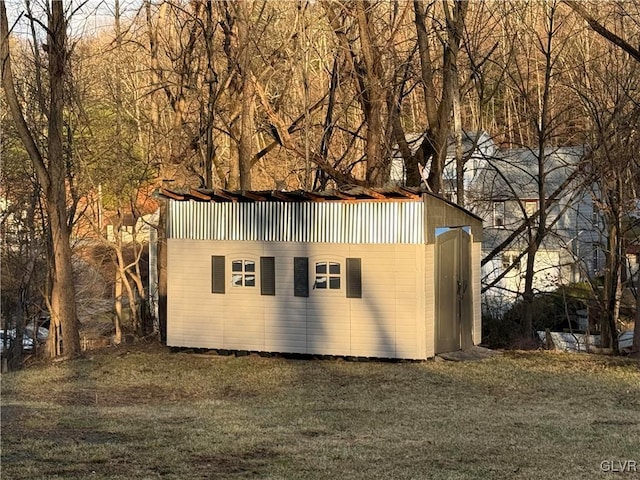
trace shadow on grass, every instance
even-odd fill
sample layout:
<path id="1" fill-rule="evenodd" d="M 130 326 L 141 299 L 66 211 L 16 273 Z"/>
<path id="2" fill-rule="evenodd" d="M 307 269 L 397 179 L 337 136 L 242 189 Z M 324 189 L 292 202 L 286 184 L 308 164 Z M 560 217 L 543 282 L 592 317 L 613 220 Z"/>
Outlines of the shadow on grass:
<path id="1" fill-rule="evenodd" d="M 553 478 L 560 460 L 577 468 L 568 478 L 596 478 L 597 466 L 584 459 L 636 453 L 640 418 L 634 399 L 640 398 L 638 364 L 596 358 L 584 360 L 549 354 L 518 354 L 472 363 L 405 363 L 290 360 L 285 358 L 229 357 L 145 351 L 123 355 L 110 351 L 72 362 L 19 372 L 3 378 L 2 439 L 3 478 L 157 478 L 434 478 Z M 567 441 L 574 446 L 567 452 Z"/>

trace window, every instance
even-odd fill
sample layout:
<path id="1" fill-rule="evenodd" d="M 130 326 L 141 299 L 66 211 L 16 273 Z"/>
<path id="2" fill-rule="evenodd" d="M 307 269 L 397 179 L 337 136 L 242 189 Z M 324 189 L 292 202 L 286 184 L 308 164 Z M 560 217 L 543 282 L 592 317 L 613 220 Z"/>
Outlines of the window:
<path id="1" fill-rule="evenodd" d="M 502 253 L 502 268 L 505 269 L 509 268 L 509 267 L 511 264 L 511 259 L 510 255 Z"/>
<path id="2" fill-rule="evenodd" d="M 539 209 L 537 200 L 525 200 L 524 203 L 524 207 L 525 213 L 527 217 L 530 217 L 536 214 Z"/>
<path id="3" fill-rule="evenodd" d="M 313 290 L 323 292 L 332 290 L 337 293 L 341 291 L 345 292 L 347 298 L 362 298 L 362 263 L 360 258 L 346 258 L 346 263 L 344 264 L 335 261 L 323 260 L 311 264 L 312 271 L 310 272 L 309 260 L 308 257 L 294 257 L 294 295 L 298 297 L 309 297 L 309 287 L 310 279 L 313 280 Z"/>
<path id="4" fill-rule="evenodd" d="M 259 270 L 257 272 L 257 262 L 249 259 L 235 259 L 231 261 L 231 285 L 234 287 L 256 287 L 259 273 L 260 291 L 260 295 L 276 295 L 276 281 L 275 274 L 276 272 L 275 257 L 260 257 Z M 225 256 L 211 256 L 211 289 L 212 293 L 225 294 L 228 280 L 226 273 L 228 267 Z"/>
<path id="5" fill-rule="evenodd" d="M 252 260 L 239 259 L 239 260 L 232 260 L 232 287 L 256 287 L 256 262 Z"/>
<path id="6" fill-rule="evenodd" d="M 341 287 L 341 267 L 340 263 L 323 261 L 324 262 L 316 262 L 315 267 L 315 277 L 314 288 L 319 289 L 339 290 Z"/>
<path id="7" fill-rule="evenodd" d="M 493 204 L 492 218 L 493 222 L 492 222 L 494 227 L 504 227 L 504 221 L 505 205 L 504 201 L 494 201 Z"/>
<path id="8" fill-rule="evenodd" d="M 516 254 L 502 253 L 502 267 L 504 270 L 509 269 L 513 264 L 513 269 L 519 273 L 521 267 L 520 262 L 519 256 L 520 255 Z"/>
<path id="9" fill-rule="evenodd" d="M 597 274 L 599 271 L 600 264 L 599 266 L 600 260 L 599 256 L 600 244 L 598 243 L 592 243 L 592 273 Z"/>

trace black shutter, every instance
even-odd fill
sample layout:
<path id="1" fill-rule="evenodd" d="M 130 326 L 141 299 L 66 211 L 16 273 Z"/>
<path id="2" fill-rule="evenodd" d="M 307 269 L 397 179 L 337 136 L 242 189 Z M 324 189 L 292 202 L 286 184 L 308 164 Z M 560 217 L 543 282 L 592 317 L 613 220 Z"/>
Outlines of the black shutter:
<path id="1" fill-rule="evenodd" d="M 294 257 L 294 295 L 298 297 L 309 297 L 308 267 L 308 257 Z"/>
<path id="2" fill-rule="evenodd" d="M 361 258 L 346 258 L 346 294 L 347 298 L 361 298 L 362 296 L 361 264 Z"/>
<path id="3" fill-rule="evenodd" d="M 212 293 L 225 293 L 225 256 L 211 256 L 211 277 Z"/>
<path id="4" fill-rule="evenodd" d="M 260 275 L 261 295 L 275 295 L 275 257 L 260 257 Z"/>

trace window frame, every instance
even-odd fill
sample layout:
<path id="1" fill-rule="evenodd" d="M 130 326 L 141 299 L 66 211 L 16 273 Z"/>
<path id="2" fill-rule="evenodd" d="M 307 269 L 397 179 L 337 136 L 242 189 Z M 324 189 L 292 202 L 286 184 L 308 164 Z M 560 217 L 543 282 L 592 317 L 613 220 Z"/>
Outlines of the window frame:
<path id="1" fill-rule="evenodd" d="M 315 291 L 338 292 L 344 291 L 345 273 L 345 266 L 343 261 L 322 257 L 313 260 L 312 283 L 312 289 Z M 324 278 L 325 282 L 323 287 L 319 287 L 318 280 L 320 278 Z M 324 264 L 325 266 L 325 272 L 319 272 L 318 267 Z M 331 271 L 331 268 L 337 266 L 338 271 Z M 338 287 L 332 286 L 332 279 L 334 286 L 337 279 Z"/>
<path id="2" fill-rule="evenodd" d="M 239 257 L 235 256 L 230 258 L 230 262 L 231 266 L 230 270 L 231 280 L 231 285 L 232 289 L 256 289 L 257 291 L 259 274 L 258 269 L 258 262 L 249 256 L 245 256 Z M 253 277 L 253 285 L 247 285 L 247 277 Z M 241 284 L 236 284 L 235 279 L 238 275 L 241 279 Z M 233 267 L 240 262 L 241 266 L 241 270 L 237 270 Z M 250 262 L 253 266 L 253 270 L 249 270 L 246 268 Z"/>
<path id="3" fill-rule="evenodd" d="M 505 228 L 505 213 L 506 209 L 504 200 L 492 200 L 492 226 L 496 228 Z"/>
<path id="4" fill-rule="evenodd" d="M 536 199 L 530 199 L 526 200 L 523 200 L 523 206 L 525 214 L 527 217 L 531 217 L 536 214 L 539 210 L 539 201 Z M 533 210 L 530 209 L 533 208 Z"/>

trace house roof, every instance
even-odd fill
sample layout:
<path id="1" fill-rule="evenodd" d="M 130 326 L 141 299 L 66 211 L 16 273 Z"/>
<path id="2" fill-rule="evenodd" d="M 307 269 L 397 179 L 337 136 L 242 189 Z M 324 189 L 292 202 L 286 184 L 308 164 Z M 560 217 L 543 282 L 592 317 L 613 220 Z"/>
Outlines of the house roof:
<path id="1" fill-rule="evenodd" d="M 490 135 L 485 131 L 468 131 L 464 130 L 462 133 L 462 140 L 463 156 L 469 156 L 476 150 L 485 155 L 489 154 L 494 151 L 496 147 Z M 426 132 L 420 133 L 410 133 L 406 134 L 406 140 L 411 150 L 412 156 L 416 154 L 426 137 Z M 455 157 L 456 142 L 453 133 L 448 137 L 447 157 Z M 392 148 L 394 152 L 394 157 L 402 157 L 398 145 L 394 144 Z"/>
<path id="2" fill-rule="evenodd" d="M 538 199 L 538 155 L 534 150 L 526 148 L 516 148 L 496 152 L 495 156 L 485 159 L 486 163 L 475 173 L 474 190 L 480 189 L 495 199 L 513 197 L 512 190 L 517 192 L 519 199 Z M 584 154 L 584 147 L 560 147 L 554 148 L 548 147 L 544 152 L 545 185 L 548 192 L 552 192 L 560 186 L 577 166 Z"/>

